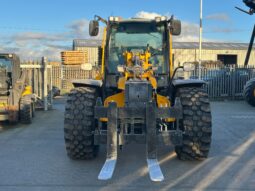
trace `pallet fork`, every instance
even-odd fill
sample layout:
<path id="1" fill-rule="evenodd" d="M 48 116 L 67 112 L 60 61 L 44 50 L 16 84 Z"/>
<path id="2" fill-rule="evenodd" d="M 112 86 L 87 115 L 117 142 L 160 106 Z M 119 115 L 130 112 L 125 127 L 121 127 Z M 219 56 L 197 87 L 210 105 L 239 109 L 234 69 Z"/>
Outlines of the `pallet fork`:
<path id="1" fill-rule="evenodd" d="M 157 157 L 157 148 L 158 144 L 164 140 L 164 145 L 172 145 L 170 144 L 178 145 L 182 145 L 182 132 L 179 128 L 178 120 L 182 118 L 182 109 L 180 99 L 176 98 L 175 106 L 171 108 L 157 108 L 155 102 L 148 102 L 145 108 L 117 108 L 117 104 L 115 102 L 111 102 L 107 108 L 102 106 L 97 105 L 95 109 L 96 118 L 106 117 L 106 115 L 108 119 L 107 126 L 107 155 L 106 160 L 99 174 L 98 179 L 101 180 L 108 180 L 112 178 L 113 174 L 117 161 L 118 146 L 124 142 L 129 139 L 129 136 L 135 137 L 135 135 L 123 135 L 123 131 L 118 129 L 118 119 L 125 118 L 124 114 L 128 114 L 126 117 L 144 117 L 145 121 L 146 131 L 144 135 L 140 135 L 140 139 L 145 140 L 146 146 L 147 165 L 150 177 L 151 180 L 157 182 L 163 181 L 164 179 Z M 156 124 L 156 119 L 161 118 L 165 118 L 176 117 L 176 122 L 177 130 L 165 132 L 164 134 L 159 135 L 157 131 Z M 98 140 L 100 137 L 100 135 L 96 135 L 95 139 Z"/>

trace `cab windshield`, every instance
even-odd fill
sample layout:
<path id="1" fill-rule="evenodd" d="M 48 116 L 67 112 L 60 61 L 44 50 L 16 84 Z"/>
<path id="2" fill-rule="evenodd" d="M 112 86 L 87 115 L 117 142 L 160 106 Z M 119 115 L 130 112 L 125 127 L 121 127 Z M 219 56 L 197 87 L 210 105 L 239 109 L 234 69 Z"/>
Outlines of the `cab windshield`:
<path id="1" fill-rule="evenodd" d="M 0 69 L 6 69 L 7 72 L 11 72 L 12 62 L 11 60 L 4 57 L 0 57 Z"/>
<path id="2" fill-rule="evenodd" d="M 166 73 L 164 50 L 165 45 L 164 44 L 164 26 L 157 26 L 156 23 L 127 23 L 125 24 L 120 24 L 112 28 L 110 37 L 109 42 L 108 73 L 117 73 L 117 65 L 124 65 L 124 60 L 123 53 L 126 51 L 137 53 L 143 53 L 148 49 L 152 55 L 149 61 L 153 66 L 157 66 L 159 68 L 158 73 Z"/>

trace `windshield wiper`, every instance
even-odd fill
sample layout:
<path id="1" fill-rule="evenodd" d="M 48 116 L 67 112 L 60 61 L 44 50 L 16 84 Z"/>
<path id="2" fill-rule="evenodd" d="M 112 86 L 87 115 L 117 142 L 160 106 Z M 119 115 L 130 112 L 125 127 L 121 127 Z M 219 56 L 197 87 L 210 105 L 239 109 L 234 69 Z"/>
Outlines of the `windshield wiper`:
<path id="1" fill-rule="evenodd" d="M 156 38 L 160 39 L 159 38 L 159 37 L 150 33 L 145 33 L 148 34 L 153 37 Z"/>

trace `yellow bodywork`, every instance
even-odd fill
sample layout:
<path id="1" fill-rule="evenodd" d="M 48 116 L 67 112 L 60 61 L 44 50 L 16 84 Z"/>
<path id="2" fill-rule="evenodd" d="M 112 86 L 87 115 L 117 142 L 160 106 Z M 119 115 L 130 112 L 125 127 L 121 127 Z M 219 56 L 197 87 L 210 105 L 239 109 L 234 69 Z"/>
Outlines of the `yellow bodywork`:
<path id="1" fill-rule="evenodd" d="M 105 66 L 104 68 L 105 64 L 105 49 L 106 43 L 107 33 L 107 29 L 105 26 L 103 34 L 102 47 L 102 60 L 101 71 L 97 71 L 95 79 L 98 80 L 102 80 L 104 76 L 105 71 L 104 70 Z"/>
<path id="2" fill-rule="evenodd" d="M 170 77 L 172 77 L 174 72 L 173 58 L 172 47 L 172 35 L 169 31 L 169 48 L 170 46 L 169 52 L 170 58 L 169 56 L 170 61 L 169 59 L 170 67 L 169 65 L 170 71 Z"/>
<path id="3" fill-rule="evenodd" d="M 138 78 L 142 79 L 146 79 L 151 82 L 153 89 L 156 89 L 157 87 L 157 82 L 154 76 L 154 72 L 151 70 L 147 70 L 151 67 L 152 67 L 152 64 L 149 64 L 149 58 L 151 57 L 151 53 L 148 51 L 147 51 L 143 54 L 137 53 L 136 55 L 135 53 L 126 51 L 123 54 L 126 64 L 127 67 L 130 67 L 134 65 L 132 59 L 134 56 L 138 56 L 141 61 L 142 59 L 143 63 L 143 69 L 148 71 L 143 74 L 140 76 L 135 76 L 132 74 L 128 72 L 125 72 L 124 77 L 121 77 L 118 82 L 118 88 L 122 90 L 126 89 L 125 88 L 125 82 L 130 78 L 138 77 Z"/>
<path id="4" fill-rule="evenodd" d="M 124 107 L 125 105 L 125 98 L 124 91 L 120 92 L 122 93 L 118 93 L 108 97 L 105 99 L 104 104 L 105 107 L 108 107 L 109 103 L 112 102 L 116 102 L 117 106 L 117 107 L 121 108 L 119 107 Z M 108 120 L 107 118 L 101 118 L 100 121 L 105 122 L 109 121 Z"/>
<path id="5" fill-rule="evenodd" d="M 109 103 L 112 102 L 116 102 L 118 107 L 124 107 L 125 105 L 124 100 L 125 102 L 124 97 L 125 99 L 124 95 L 124 91 L 122 91 L 122 92 L 108 97 L 105 99 L 104 104 L 105 107 L 108 107 Z"/>
<path id="6" fill-rule="evenodd" d="M 0 121 L 10 120 L 12 121 L 13 119 L 17 119 L 19 109 L 19 105 L 10 105 L 8 100 L 10 99 L 5 99 L 7 100 L 2 100 L 0 103 Z M 32 93 L 32 87 L 30 86 L 26 86 L 23 91 L 21 97 L 28 95 L 31 95 Z"/>
<path id="7" fill-rule="evenodd" d="M 155 77 L 154 78 L 154 73 L 152 69 L 152 64 L 150 64 L 149 60 L 151 56 L 151 54 L 148 50 L 143 53 L 136 53 L 125 51 L 123 55 L 125 61 L 125 65 L 126 67 L 130 67 L 134 66 L 133 59 L 135 57 L 139 57 L 139 60 L 142 61 L 142 65 L 143 69 L 145 72 L 139 76 L 133 76 L 136 75 L 127 71 L 124 72 L 122 77 L 120 77 L 117 84 L 118 84 L 118 89 L 123 91 L 121 92 L 116 94 L 108 97 L 104 100 L 104 106 L 106 107 L 108 106 L 110 102 L 115 102 L 117 103 L 117 107 L 124 107 L 125 105 L 125 87 L 126 81 L 132 78 L 146 79 L 147 80 L 151 83 L 153 89 L 157 89 L 157 81 Z M 168 97 L 163 96 L 158 94 L 152 96 L 156 99 L 157 106 L 160 108 L 167 107 L 171 107 L 171 103 Z M 96 79 L 99 80 L 103 79 L 104 73 L 104 67 L 105 63 L 104 57 L 105 51 L 105 47 L 107 32 L 105 28 L 104 32 L 104 36 L 102 46 L 102 64 L 101 73 L 97 73 Z M 173 71 L 172 72 L 173 69 L 172 56 L 169 59 L 170 67 L 170 75 L 172 75 Z M 169 118 L 164 120 L 167 122 L 174 122 L 176 118 Z M 107 122 L 107 118 L 101 118 L 100 121 L 105 122 Z M 172 55 L 172 46 L 170 45 L 170 55 Z M 170 40 L 170 44 L 171 44 L 171 38 Z"/>
<path id="8" fill-rule="evenodd" d="M 31 95 L 33 93 L 32 88 L 32 86 L 26 86 L 23 92 L 22 93 L 22 97 L 27 95 Z"/>

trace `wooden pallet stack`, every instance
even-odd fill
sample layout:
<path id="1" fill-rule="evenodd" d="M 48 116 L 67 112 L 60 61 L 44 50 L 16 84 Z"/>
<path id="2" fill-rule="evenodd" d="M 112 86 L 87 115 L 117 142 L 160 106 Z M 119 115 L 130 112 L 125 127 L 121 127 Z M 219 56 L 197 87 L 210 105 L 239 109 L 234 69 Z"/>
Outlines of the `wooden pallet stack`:
<path id="1" fill-rule="evenodd" d="M 64 65 L 78 65 L 85 64 L 89 62 L 88 57 L 88 52 L 84 50 L 85 51 L 65 51 L 61 52 L 61 57 L 63 66 Z"/>

